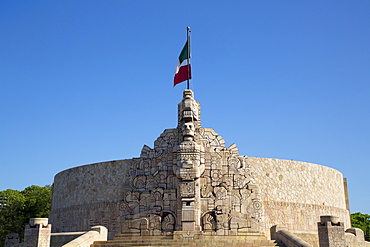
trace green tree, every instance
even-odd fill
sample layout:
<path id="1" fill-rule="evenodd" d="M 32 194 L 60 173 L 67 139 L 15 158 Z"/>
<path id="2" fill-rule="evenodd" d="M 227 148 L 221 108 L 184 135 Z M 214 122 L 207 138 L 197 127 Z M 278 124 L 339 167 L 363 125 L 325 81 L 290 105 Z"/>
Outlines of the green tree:
<path id="1" fill-rule="evenodd" d="M 351 219 L 352 227 L 357 228 L 358 228 L 364 231 L 366 241 L 370 241 L 370 215 L 368 214 L 363 214 L 359 212 L 355 213 L 353 213 L 350 215 Z"/>
<path id="2" fill-rule="evenodd" d="M 13 190 L 9 189 L 4 191 L 0 191 L 0 195 L 2 198 L 7 197 L 6 203 L 7 205 L 0 208 L 0 247 L 4 245 L 5 236 L 9 233 L 17 233 L 20 235 L 21 241 L 23 241 L 24 229 L 25 225 L 28 223 L 30 218 L 38 218 L 48 217 L 50 211 L 51 205 L 51 186 L 49 185 L 42 187 L 33 185 L 26 188 L 22 191 Z"/>
<path id="3" fill-rule="evenodd" d="M 3 206 L 6 202 L 6 206 L 4 206 L 0 209 L 0 241 L 1 239 L 0 245 L 3 246 L 6 235 L 9 233 L 15 232 L 21 234 L 24 227 L 24 220 L 23 213 L 25 205 L 25 198 L 23 194 L 19 191 L 8 189 L 0 192 L 0 196 L 3 198 L 7 198 L 7 201 L 3 200 Z"/>
<path id="4" fill-rule="evenodd" d="M 29 219 L 30 218 L 47 218 L 49 214 L 51 206 L 51 186 L 49 185 L 42 187 L 33 185 L 28 187 L 21 192 L 24 196 L 26 201 L 25 202 L 26 207 L 25 208 L 24 212 L 24 216 Z"/>

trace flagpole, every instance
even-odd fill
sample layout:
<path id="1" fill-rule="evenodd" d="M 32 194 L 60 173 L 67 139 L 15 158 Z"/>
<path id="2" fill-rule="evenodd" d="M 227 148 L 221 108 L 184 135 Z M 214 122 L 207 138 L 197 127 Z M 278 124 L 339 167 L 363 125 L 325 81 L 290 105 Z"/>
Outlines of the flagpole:
<path id="1" fill-rule="evenodd" d="M 187 88 L 189 91 L 190 87 L 190 72 L 191 74 L 190 69 L 190 34 L 191 30 L 190 32 L 190 27 L 187 27 L 187 55 L 188 69 L 187 84 Z"/>

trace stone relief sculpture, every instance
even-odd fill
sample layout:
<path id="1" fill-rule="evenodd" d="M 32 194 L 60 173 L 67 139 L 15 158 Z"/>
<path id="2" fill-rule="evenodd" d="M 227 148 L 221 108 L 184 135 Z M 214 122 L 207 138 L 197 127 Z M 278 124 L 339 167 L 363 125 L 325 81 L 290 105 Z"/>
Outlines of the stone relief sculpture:
<path id="1" fill-rule="evenodd" d="M 252 175 L 249 168 L 247 157 L 240 156 L 236 145 L 234 144 L 227 148 L 223 139 L 212 128 L 202 128 L 200 122 L 200 104 L 195 101 L 191 90 L 185 90 L 183 99 L 178 106 L 178 125 L 176 129 L 166 129 L 154 143 L 154 150 L 145 145 L 141 152 L 140 158 L 136 159 L 130 166 L 129 172 L 130 176 L 124 179 L 124 188 L 123 197 L 119 207 L 123 214 L 121 222 L 121 235 L 159 235 L 176 231 L 198 231 L 210 235 L 243 235 L 249 232 L 259 232 L 261 229 L 263 209 L 258 197 L 258 188 L 250 182 Z"/>
<path id="2" fill-rule="evenodd" d="M 170 231 L 170 232 L 174 231 L 175 227 L 175 218 L 172 213 L 168 213 L 164 215 L 162 219 L 162 230 L 165 231 Z"/>

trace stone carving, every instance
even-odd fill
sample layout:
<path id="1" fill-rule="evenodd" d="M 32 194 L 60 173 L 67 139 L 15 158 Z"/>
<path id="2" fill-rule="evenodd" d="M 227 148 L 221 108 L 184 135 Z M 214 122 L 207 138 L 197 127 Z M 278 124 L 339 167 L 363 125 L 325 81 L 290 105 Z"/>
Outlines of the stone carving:
<path id="1" fill-rule="evenodd" d="M 209 184 L 205 183 L 202 185 L 201 192 L 201 197 L 204 198 L 213 197 L 215 196 L 213 187 Z"/>
<path id="2" fill-rule="evenodd" d="M 171 148 L 178 144 L 178 130 L 176 129 L 168 129 L 164 131 L 160 136 L 154 143 L 154 150 L 158 151 L 165 150 L 169 148 Z M 148 148 L 144 146 L 142 153 L 152 153 L 147 151 L 149 149 Z"/>
<path id="3" fill-rule="evenodd" d="M 180 184 L 180 196 L 183 197 L 195 197 L 195 182 L 184 182 Z"/>
<path id="4" fill-rule="evenodd" d="M 194 98 L 193 93 L 191 90 L 185 90 L 183 94 L 183 101 L 178 104 L 178 123 L 180 124 L 184 120 L 188 121 L 192 121 L 195 125 L 196 127 L 200 126 L 200 104 L 193 99 Z"/>
<path id="5" fill-rule="evenodd" d="M 237 146 L 233 143 L 229 148 L 225 147 L 225 142 L 213 129 L 200 127 L 200 104 L 193 99 L 193 93 L 189 90 L 184 90 L 184 100 L 179 104 L 178 125 L 177 129 L 166 129 L 154 143 L 154 150 L 145 145 L 142 150 L 140 159 L 135 159 L 129 169 L 130 176 L 125 179 L 124 186 L 128 188 L 124 194 L 123 202 L 119 204 L 124 218 L 122 234 L 156 235 L 160 232 L 171 232 L 175 230 L 197 231 L 202 230 L 205 234 L 215 232 L 219 235 L 242 235 L 248 232 L 258 232 L 262 223 L 262 204 L 259 199 L 257 187 L 251 183 L 252 176 L 246 157 L 240 156 Z"/>
<path id="6" fill-rule="evenodd" d="M 202 229 L 204 232 L 215 231 L 216 231 L 216 218 L 214 212 L 210 212 L 212 213 L 206 213 L 202 218 Z"/>
<path id="7" fill-rule="evenodd" d="M 236 144 L 225 148 L 225 141 L 212 128 L 202 128 L 200 121 L 200 104 L 194 100 L 191 90 L 185 90 L 183 100 L 179 105 L 178 124 L 177 128 L 165 130 L 154 143 L 154 149 L 144 144 L 139 158 L 124 161 L 115 167 L 120 167 L 123 176 L 113 182 L 119 184 L 119 188 L 115 191 L 117 200 L 109 200 L 102 203 L 98 201 L 90 203 L 83 203 L 72 206 L 54 208 L 52 217 L 54 222 L 59 222 L 55 226 L 55 231 L 88 230 L 95 225 L 103 225 L 109 228 L 111 234 L 118 233 L 130 235 L 154 235 L 165 234 L 186 229 L 186 235 L 178 234 L 184 238 L 198 238 L 200 231 L 211 234 L 232 235 L 244 234 L 245 231 L 258 231 L 259 226 L 262 222 L 263 208 L 258 196 L 257 190 L 253 185 L 253 177 L 246 157 L 240 156 Z M 63 220 L 66 214 L 71 219 L 78 218 L 85 219 L 76 221 L 68 220 Z"/>
<path id="8" fill-rule="evenodd" d="M 191 141 L 192 140 L 195 134 L 195 130 L 194 125 L 192 122 L 187 122 L 183 124 L 182 129 L 182 134 L 184 138 L 187 138 L 187 140 L 190 140 L 191 137 Z"/>
<path id="9" fill-rule="evenodd" d="M 165 231 L 174 231 L 175 227 L 175 218 L 172 213 L 168 213 L 164 215 L 163 219 L 161 225 L 162 223 L 162 230 Z"/>

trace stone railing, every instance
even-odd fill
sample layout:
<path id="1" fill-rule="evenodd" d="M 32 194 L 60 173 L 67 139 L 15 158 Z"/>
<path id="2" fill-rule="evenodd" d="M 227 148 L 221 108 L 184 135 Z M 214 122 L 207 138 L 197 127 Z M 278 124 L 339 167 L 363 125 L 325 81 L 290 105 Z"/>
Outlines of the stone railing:
<path id="1" fill-rule="evenodd" d="M 345 236 L 346 242 L 348 246 L 365 247 L 370 247 L 370 242 L 365 241 L 364 237 L 364 233 L 361 229 L 355 228 L 350 228 L 345 231 Z"/>
<path id="2" fill-rule="evenodd" d="M 91 230 L 85 233 L 71 241 L 63 245 L 63 247 L 88 247 L 96 241 L 107 241 L 108 231 L 106 227 L 102 226 L 95 226 L 91 228 Z"/>
<path id="3" fill-rule="evenodd" d="M 281 225 L 276 225 L 271 228 L 271 239 L 284 243 L 287 247 L 313 247 L 313 246 L 294 234 L 289 231 L 288 231 L 286 227 Z"/>
<path id="4" fill-rule="evenodd" d="M 88 247 L 96 241 L 107 241 L 108 235 L 108 229 L 103 226 L 97 226 L 91 227 L 91 230 L 86 232 L 71 232 L 55 233 L 51 233 L 51 224 L 48 224 L 48 218 L 31 218 L 30 223 L 26 225 L 25 230 L 24 239 L 24 243 L 19 243 L 15 240 L 15 235 L 8 236 L 7 246 L 14 247 L 14 244 L 20 247 L 84 247 Z"/>
<path id="5" fill-rule="evenodd" d="M 67 232 L 55 233 L 51 233 L 51 237 L 50 246 L 53 247 L 60 247 L 77 238 L 86 233 L 88 232 L 86 231 L 82 232 Z"/>

